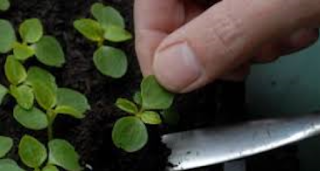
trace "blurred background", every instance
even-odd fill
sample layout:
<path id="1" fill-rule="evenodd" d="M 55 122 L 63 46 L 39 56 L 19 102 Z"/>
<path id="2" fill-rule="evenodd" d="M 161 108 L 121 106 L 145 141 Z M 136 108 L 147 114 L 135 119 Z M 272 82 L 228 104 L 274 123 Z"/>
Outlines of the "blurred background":
<path id="1" fill-rule="evenodd" d="M 277 116 L 303 115 L 311 112 L 320 111 L 320 40 L 317 44 L 301 52 L 285 57 L 283 57 L 274 63 L 254 66 L 246 84 L 247 90 L 246 96 L 247 102 L 248 110 L 251 115 L 266 116 L 272 117 Z M 320 156 L 320 136 L 318 137 L 303 141 L 298 144 L 301 169 L 303 171 L 320 171 L 320 164 L 319 160 Z"/>

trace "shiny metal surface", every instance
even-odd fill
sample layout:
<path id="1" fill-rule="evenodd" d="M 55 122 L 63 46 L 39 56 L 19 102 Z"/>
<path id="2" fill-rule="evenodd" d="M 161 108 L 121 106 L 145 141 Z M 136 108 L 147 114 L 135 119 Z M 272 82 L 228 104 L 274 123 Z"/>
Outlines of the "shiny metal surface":
<path id="1" fill-rule="evenodd" d="M 211 165 L 228 161 L 241 158 L 259 153 L 292 143 L 302 140 L 320 133 L 320 115 L 310 115 L 294 118 L 272 119 L 249 122 L 229 127 L 219 128 L 209 128 L 163 135 L 163 141 L 172 151 L 169 161 L 175 166 L 167 169 L 171 171 L 186 170 L 199 167 Z"/>

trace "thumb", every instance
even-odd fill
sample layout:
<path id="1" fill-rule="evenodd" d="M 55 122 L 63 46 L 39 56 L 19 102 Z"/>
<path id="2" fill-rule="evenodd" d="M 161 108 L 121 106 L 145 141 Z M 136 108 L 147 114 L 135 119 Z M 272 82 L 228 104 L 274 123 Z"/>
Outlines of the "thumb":
<path id="1" fill-rule="evenodd" d="M 314 7 L 307 8 L 306 6 L 313 3 L 305 3 L 302 9 L 299 8 L 305 0 L 293 0 L 289 1 L 275 0 L 270 1 L 256 0 L 225 0 L 213 6 L 201 15 L 174 32 L 161 42 L 156 51 L 153 66 L 154 73 L 162 85 L 172 91 L 180 93 L 188 92 L 205 85 L 227 72 L 240 66 L 248 61 L 251 56 L 264 44 L 285 34 L 287 35 L 303 27 L 311 26 L 310 19 L 315 14 L 309 11 Z"/>

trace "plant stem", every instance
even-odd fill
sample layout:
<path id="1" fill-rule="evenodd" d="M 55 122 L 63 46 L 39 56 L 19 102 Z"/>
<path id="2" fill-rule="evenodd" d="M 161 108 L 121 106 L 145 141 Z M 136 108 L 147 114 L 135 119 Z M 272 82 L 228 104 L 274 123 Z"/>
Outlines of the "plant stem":
<path id="1" fill-rule="evenodd" d="M 35 168 L 34 171 L 40 171 L 40 169 L 39 168 Z"/>
<path id="2" fill-rule="evenodd" d="M 98 41 L 98 47 L 101 48 L 99 47 L 103 46 L 104 40 L 103 39 L 100 41 Z"/>
<path id="3" fill-rule="evenodd" d="M 48 134 L 48 139 L 50 142 L 53 138 L 53 124 L 55 119 L 57 115 L 54 111 L 50 110 L 48 110 L 47 113 L 48 123 L 49 121 L 48 126 L 48 130 L 47 128 Z"/>

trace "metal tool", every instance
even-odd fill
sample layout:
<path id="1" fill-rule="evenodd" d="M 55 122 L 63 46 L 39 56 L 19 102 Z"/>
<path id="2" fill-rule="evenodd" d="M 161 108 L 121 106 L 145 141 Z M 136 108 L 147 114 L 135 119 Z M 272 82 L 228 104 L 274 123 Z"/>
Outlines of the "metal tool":
<path id="1" fill-rule="evenodd" d="M 279 118 L 248 122 L 228 127 L 216 128 L 208 128 L 183 132 L 168 134 L 163 136 L 163 142 L 167 144 L 168 147 L 172 149 L 172 153 L 168 160 L 174 166 L 167 169 L 170 171 L 175 171 L 186 170 L 225 162 L 249 156 L 270 150 L 314 136 L 320 133 L 320 115 L 311 115 L 289 118 Z"/>

